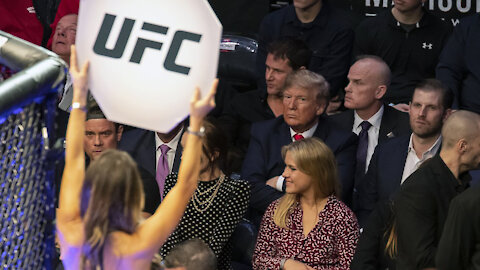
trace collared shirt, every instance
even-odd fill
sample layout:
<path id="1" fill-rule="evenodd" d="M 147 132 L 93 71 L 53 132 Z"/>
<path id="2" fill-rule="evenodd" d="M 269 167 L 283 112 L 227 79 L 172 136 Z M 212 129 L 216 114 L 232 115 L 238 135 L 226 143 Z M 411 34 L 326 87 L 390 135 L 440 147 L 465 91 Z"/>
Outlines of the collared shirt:
<path id="1" fill-rule="evenodd" d="M 415 171 L 416 171 L 421 164 L 428 159 L 433 157 L 438 151 L 440 147 L 441 143 L 442 136 L 440 135 L 432 146 L 426 151 L 422 154 L 422 158 L 418 158 L 418 157 L 413 145 L 413 133 L 410 137 L 410 140 L 408 148 L 408 152 L 403 172 L 401 183 L 402 183 Z"/>
<path id="2" fill-rule="evenodd" d="M 316 124 L 309 129 L 303 132 L 304 133 L 299 133 L 295 132 L 290 126 L 290 131 L 292 142 L 295 142 L 294 135 L 298 134 L 303 136 L 304 138 L 308 138 L 312 137 L 316 130 L 318 126 L 318 121 Z M 277 190 L 282 191 L 283 191 L 284 177 L 281 175 L 280 175 L 277 180 L 276 187 Z"/>
<path id="3" fill-rule="evenodd" d="M 170 148 L 170 149 L 167 153 L 168 164 L 170 174 L 172 171 L 173 165 L 175 158 L 176 150 L 180 139 L 183 132 L 183 127 L 182 127 L 177 134 L 170 142 L 166 143 L 165 143 L 158 137 L 158 133 L 155 137 L 156 149 L 156 169 L 158 165 L 158 160 L 159 160 L 161 156 L 161 152 L 160 147 L 162 144 L 167 144 Z"/>
<path id="4" fill-rule="evenodd" d="M 371 158 L 378 143 L 378 140 L 381 123 L 382 118 L 384 110 L 384 105 L 382 105 L 380 109 L 373 116 L 366 120 L 372 125 L 368 131 L 368 138 L 367 159 L 365 165 L 365 172 L 367 171 Z M 354 124 L 352 130 L 355 134 L 359 135 L 362 129 L 361 124 L 365 120 L 360 117 L 355 110 L 354 115 Z"/>
<path id="5" fill-rule="evenodd" d="M 305 138 L 309 138 L 312 137 L 316 130 L 318 125 L 318 121 L 316 124 L 309 129 L 301 133 L 299 133 L 295 132 L 290 126 L 290 130 L 292 142 L 293 142 L 296 140 L 292 137 L 297 134 L 301 135 Z"/>

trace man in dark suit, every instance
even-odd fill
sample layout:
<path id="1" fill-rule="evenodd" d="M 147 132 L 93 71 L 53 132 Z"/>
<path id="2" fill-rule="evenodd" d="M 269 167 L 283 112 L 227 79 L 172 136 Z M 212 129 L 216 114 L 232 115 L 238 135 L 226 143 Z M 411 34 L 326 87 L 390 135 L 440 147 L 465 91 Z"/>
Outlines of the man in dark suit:
<path id="1" fill-rule="evenodd" d="M 323 140 L 333 151 L 337 160 L 342 188 L 342 198 L 346 203 L 350 203 L 352 193 L 357 139 L 353 133 L 340 130 L 331 125 L 326 118 L 321 117 L 325 109 L 329 95 L 328 84 L 322 76 L 307 70 L 300 70 L 288 76 L 283 94 L 283 102 L 284 108 L 283 115 L 275 119 L 254 123 L 251 130 L 251 139 L 242 170 L 242 177 L 251 183 L 252 191 L 250 207 L 252 221 L 258 225 L 261 217 L 270 203 L 284 194 L 284 181 L 281 175 L 285 166 L 281 156 L 281 148 L 295 140 L 314 136 Z"/>
<path id="2" fill-rule="evenodd" d="M 371 160 L 367 174 L 358 189 L 359 207 L 355 211 L 360 224 L 364 229 L 358 243 L 357 249 L 351 264 L 351 269 L 383 269 L 395 267 L 395 262 L 385 252 L 386 244 L 389 240 L 388 229 L 392 221 L 392 214 L 390 197 L 399 189 L 402 182 L 424 162 L 437 154 L 441 146 L 441 127 L 451 112 L 450 108 L 453 101 L 453 93 L 439 81 L 434 79 L 427 79 L 416 86 L 409 108 L 410 114 L 410 123 L 412 130 L 412 134 L 391 139 L 377 146 Z"/>
<path id="3" fill-rule="evenodd" d="M 157 173 L 159 160 L 163 159 L 163 155 L 160 149 L 160 145 L 167 145 L 169 149 L 165 154 L 166 161 L 168 164 L 168 173 L 174 172 L 178 172 L 183 149 L 180 142 L 184 129 L 184 122 L 179 124 L 168 133 L 162 133 L 140 129 L 135 129 L 125 132 L 119 144 L 119 149 L 123 150 L 129 153 L 136 162 L 142 179 L 146 198 L 145 203 L 144 212 L 152 214 L 154 213 L 161 201 L 163 193 L 160 190 L 159 181 Z"/>
<path id="4" fill-rule="evenodd" d="M 355 180 L 355 186 L 353 200 L 354 209 L 357 205 L 357 188 L 364 176 L 369 164 L 375 148 L 378 143 L 396 136 L 409 134 L 410 130 L 408 114 L 397 110 L 383 103 L 382 99 L 387 91 L 390 83 L 391 72 L 388 66 L 382 59 L 377 56 L 364 55 L 359 57 L 349 70 L 348 77 L 349 83 L 345 89 L 345 100 L 344 104 L 346 108 L 351 109 L 339 114 L 331 116 L 332 120 L 338 125 L 344 129 L 356 133 L 359 137 L 359 143 L 357 153 Z"/>
<path id="5" fill-rule="evenodd" d="M 365 224 L 367 218 L 378 202 L 388 200 L 393 193 L 400 187 L 401 183 L 426 160 L 434 156 L 440 148 L 441 140 L 441 131 L 443 124 L 451 112 L 451 108 L 453 100 L 453 94 L 448 88 L 439 81 L 434 79 L 428 79 L 418 84 L 413 93 L 412 101 L 409 105 L 410 109 L 410 124 L 412 131 L 410 135 L 394 138 L 378 145 L 372 157 L 366 176 L 358 187 L 358 200 L 359 204 L 356 213 L 361 225 Z"/>
<path id="6" fill-rule="evenodd" d="M 480 115 L 467 111 L 456 111 L 449 116 L 442 129 L 442 147 L 439 154 L 430 159 L 411 175 L 407 179 L 400 188 L 394 199 L 394 211 L 398 246 L 397 269 L 434 269 L 436 252 L 448 212 L 450 201 L 468 187 L 469 171 L 480 167 L 480 121 Z"/>

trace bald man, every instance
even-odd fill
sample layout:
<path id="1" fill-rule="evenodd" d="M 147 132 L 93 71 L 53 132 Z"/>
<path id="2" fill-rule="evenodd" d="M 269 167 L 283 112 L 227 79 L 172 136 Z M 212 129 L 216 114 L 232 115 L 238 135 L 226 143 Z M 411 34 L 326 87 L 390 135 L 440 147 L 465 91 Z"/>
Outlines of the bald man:
<path id="1" fill-rule="evenodd" d="M 359 136 L 359 146 L 357 150 L 357 162 L 355 178 L 355 188 L 360 184 L 365 174 L 376 146 L 378 143 L 397 136 L 410 134 L 409 117 L 407 113 L 401 112 L 383 103 L 382 99 L 386 93 L 390 83 L 391 72 L 388 66 L 379 56 L 368 55 L 358 57 L 356 62 L 352 65 L 349 71 L 348 76 L 349 83 L 345 89 L 345 106 L 348 110 L 339 114 L 331 116 L 333 122 L 345 130 L 352 131 Z M 354 189 L 354 209 L 356 202 L 356 189 Z"/>
<path id="2" fill-rule="evenodd" d="M 397 269 L 435 269 L 435 257 L 437 248 L 448 212 L 450 201 L 467 188 L 470 178 L 468 172 L 480 166 L 480 115 L 466 111 L 458 111 L 450 115 L 442 129 L 442 147 L 440 153 L 424 163 L 421 167 L 406 179 L 394 200 L 394 209 L 396 224 L 398 246 Z"/>

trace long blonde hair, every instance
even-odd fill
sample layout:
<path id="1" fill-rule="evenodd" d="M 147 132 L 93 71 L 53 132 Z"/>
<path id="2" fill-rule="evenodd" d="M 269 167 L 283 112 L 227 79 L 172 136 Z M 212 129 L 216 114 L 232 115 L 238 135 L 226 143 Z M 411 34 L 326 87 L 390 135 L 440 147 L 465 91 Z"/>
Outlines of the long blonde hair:
<path id="1" fill-rule="evenodd" d="M 136 164 L 133 160 L 127 153 L 120 151 L 111 149 L 106 151 L 97 159 L 91 163 L 86 172 L 85 179 L 82 189 L 81 198 L 81 213 L 84 223 L 84 234 L 85 240 L 82 252 L 82 269 L 103 269 L 102 261 L 104 245 L 109 233 L 116 231 L 122 231 L 128 233 L 133 233 L 140 220 L 144 197 L 142 182 Z"/>
<path id="2" fill-rule="evenodd" d="M 317 138 L 307 138 L 307 139 L 296 141 L 286 146 L 282 147 L 282 156 L 284 160 L 287 152 L 291 155 L 296 165 L 298 170 L 312 177 L 314 182 L 315 196 L 319 198 L 324 198 L 332 195 L 339 196 L 339 185 L 337 167 L 335 157 L 333 153 L 330 149 L 324 142 Z M 286 229 L 288 218 L 294 205 L 298 199 L 299 194 L 285 194 L 280 200 L 273 217 L 275 224 Z"/>

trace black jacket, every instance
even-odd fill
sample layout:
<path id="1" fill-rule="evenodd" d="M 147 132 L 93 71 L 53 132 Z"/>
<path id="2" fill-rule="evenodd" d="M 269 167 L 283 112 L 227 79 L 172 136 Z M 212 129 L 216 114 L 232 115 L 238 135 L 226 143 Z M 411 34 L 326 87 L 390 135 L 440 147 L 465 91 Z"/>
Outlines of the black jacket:
<path id="1" fill-rule="evenodd" d="M 390 103 L 408 103 L 411 99 L 415 85 L 425 78 L 430 78 L 435 77 L 435 68 L 437 64 L 439 56 L 445 43 L 451 31 L 450 25 L 426 11 L 420 21 L 414 29 L 407 33 L 399 24 L 389 9 L 373 18 L 367 19 L 360 24 L 356 30 L 355 48 L 354 55 L 362 55 L 367 54 L 379 56 L 388 64 L 392 72 L 392 79 L 390 87 L 385 96 L 385 100 Z"/>

